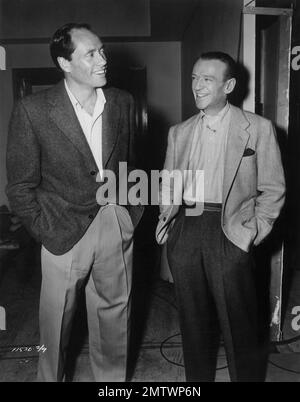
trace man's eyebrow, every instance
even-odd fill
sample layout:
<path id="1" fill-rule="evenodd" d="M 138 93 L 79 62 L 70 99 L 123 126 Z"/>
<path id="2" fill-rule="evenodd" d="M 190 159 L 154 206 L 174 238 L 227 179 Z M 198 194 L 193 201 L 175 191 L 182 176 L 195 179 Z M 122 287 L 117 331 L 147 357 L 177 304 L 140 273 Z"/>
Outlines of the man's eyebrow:
<path id="1" fill-rule="evenodd" d="M 89 54 L 93 52 L 98 51 L 104 50 L 104 45 L 100 45 L 102 46 L 98 48 L 98 47 L 91 48 L 88 50 L 87 50 L 86 54 Z"/>
<path id="2" fill-rule="evenodd" d="M 207 75 L 203 74 L 203 75 L 202 74 L 192 73 L 192 77 L 197 76 L 202 76 L 205 78 L 208 78 L 215 79 L 215 76 L 211 75 Z"/>
<path id="3" fill-rule="evenodd" d="M 96 48 L 91 48 L 87 50 L 86 53 L 87 54 L 91 53 L 97 50 Z"/>

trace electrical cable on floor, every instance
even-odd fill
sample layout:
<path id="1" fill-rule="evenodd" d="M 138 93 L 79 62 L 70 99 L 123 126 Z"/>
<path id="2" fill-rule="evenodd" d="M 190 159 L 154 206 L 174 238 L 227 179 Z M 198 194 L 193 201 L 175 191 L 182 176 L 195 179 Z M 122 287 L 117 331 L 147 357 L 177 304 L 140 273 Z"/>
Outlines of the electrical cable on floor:
<path id="1" fill-rule="evenodd" d="M 163 352 L 163 348 L 164 344 L 170 340 L 171 339 L 182 334 L 178 333 L 174 335 L 172 335 L 170 336 L 163 341 L 161 342 L 160 347 L 160 353 L 165 360 L 172 364 L 180 367 L 184 367 L 184 365 L 170 360 Z"/>
<path id="2" fill-rule="evenodd" d="M 286 339 L 284 339 L 280 341 L 275 341 L 271 342 L 271 344 L 276 346 L 285 345 L 290 345 L 300 340 L 300 335 L 290 338 Z M 267 362 L 278 368 L 285 371 L 297 374 L 300 374 L 300 372 L 299 371 L 295 371 L 278 365 L 273 362 L 270 360 Z"/>
<path id="3" fill-rule="evenodd" d="M 276 364 L 270 360 L 268 360 L 268 364 L 269 363 L 274 366 L 284 371 L 285 371 L 296 374 L 300 374 L 300 371 L 298 371 L 290 369 L 280 366 Z"/>
<path id="4" fill-rule="evenodd" d="M 160 346 L 160 352 L 162 356 L 165 360 L 171 364 L 181 367 L 184 367 L 184 365 L 179 363 L 177 363 L 171 360 L 164 354 L 163 349 L 164 344 L 170 340 L 171 339 L 177 336 L 181 335 L 181 333 L 177 333 L 177 334 L 172 335 L 167 338 L 163 341 L 162 342 Z M 220 370 L 224 369 L 228 367 L 226 364 L 225 366 L 215 368 L 217 369 L 215 370 Z M 225 355 L 224 356 L 225 358 Z"/>
<path id="5" fill-rule="evenodd" d="M 177 333 L 179 334 L 172 335 L 167 338 L 161 342 L 160 347 L 160 353 L 163 358 L 171 364 L 181 367 L 185 367 L 183 366 L 185 365 L 177 363 L 171 360 L 164 354 L 163 349 L 164 344 L 174 337 L 175 337 L 182 334 L 181 333 Z M 152 291 L 151 293 L 165 302 L 170 305 L 177 311 L 178 309 L 176 304 L 163 297 L 156 293 L 157 292 Z M 229 366 L 226 365 L 226 366 L 219 367 L 215 370 L 221 370 L 226 368 Z M 222 341 L 221 344 L 222 346 Z"/>
<path id="6" fill-rule="evenodd" d="M 285 345 L 294 343 L 299 340 L 300 340 L 300 335 L 294 337 L 284 340 L 284 339 L 280 341 L 274 341 L 270 343 L 273 345 Z"/>
<path id="7" fill-rule="evenodd" d="M 169 363 L 180 367 L 184 367 L 184 364 L 177 363 L 171 360 L 164 354 L 163 350 L 164 344 L 174 337 L 181 335 L 181 333 L 177 333 L 168 337 L 160 343 L 160 353 L 163 358 Z M 26 347 L 27 348 L 31 347 L 34 348 L 38 345 L 8 345 L 0 348 L 0 353 L 7 353 L 12 352 L 13 349 L 16 348 Z M 300 339 L 300 335 L 284 340 L 271 342 L 272 345 L 285 345 L 294 343 Z M 33 356 L 26 356 L 4 357 L 3 359 L 0 355 L 0 360 L 16 360 L 33 359 L 38 358 L 38 354 L 37 356 L 31 355 Z M 270 360 L 268 360 L 268 363 L 282 370 L 292 373 L 296 374 L 300 374 L 300 372 L 295 370 L 290 369 L 280 366 L 276 364 Z M 171 301 L 156 293 L 152 291 L 151 293 L 155 296 L 159 298 L 164 301 L 171 306 L 177 311 L 177 305 Z M 228 367 L 228 365 L 220 367 L 217 367 L 216 370 L 220 370 L 224 369 Z"/>
<path id="8" fill-rule="evenodd" d="M 164 354 L 163 349 L 164 344 L 174 337 L 175 337 L 182 334 L 179 333 L 178 334 L 172 335 L 161 342 L 160 349 L 160 353 L 163 358 L 171 364 L 181 367 L 185 367 L 183 366 L 185 365 L 177 363 L 171 360 Z M 270 343 L 273 345 L 283 345 L 295 343 L 296 341 L 300 340 L 300 335 L 295 337 L 280 341 L 276 341 Z M 278 368 L 285 371 L 297 374 L 300 374 L 300 372 L 295 371 L 278 365 L 269 360 L 268 361 L 269 363 Z M 151 293 L 156 296 L 170 305 L 175 309 L 177 310 L 177 306 L 176 305 L 165 298 L 154 292 Z M 228 365 L 220 367 L 219 367 L 215 370 L 221 370 L 229 367 L 228 366 Z"/>
<path id="9" fill-rule="evenodd" d="M 285 345 L 290 345 L 300 340 L 300 335 L 290 338 L 286 339 L 284 339 L 280 341 L 275 341 L 271 342 L 271 344 L 276 346 Z M 300 374 L 300 371 L 297 371 L 280 366 L 268 359 L 268 363 L 284 371 L 291 372 L 291 373 Z"/>
<path id="10" fill-rule="evenodd" d="M 184 365 L 179 363 L 177 363 L 171 360 L 164 354 L 163 350 L 164 344 L 174 337 L 181 335 L 182 334 L 178 333 L 174 335 L 172 335 L 170 336 L 163 341 L 162 342 L 160 346 L 160 353 L 163 358 L 168 362 L 173 365 L 179 366 L 180 367 L 184 367 Z M 300 371 L 298 371 L 286 368 L 287 367 L 283 367 L 275 363 L 268 359 L 268 363 L 284 371 L 296 374 L 300 374 Z M 224 365 L 226 366 L 218 367 L 217 366 L 216 370 L 220 370 L 228 368 L 228 365 Z M 225 357 L 225 354 L 224 356 L 221 357 Z"/>

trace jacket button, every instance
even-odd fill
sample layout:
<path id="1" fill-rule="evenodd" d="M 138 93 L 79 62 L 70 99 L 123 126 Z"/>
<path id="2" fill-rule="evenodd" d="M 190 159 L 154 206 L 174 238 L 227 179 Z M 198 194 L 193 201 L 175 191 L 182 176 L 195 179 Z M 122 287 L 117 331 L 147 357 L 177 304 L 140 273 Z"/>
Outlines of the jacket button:
<path id="1" fill-rule="evenodd" d="M 163 221 L 166 221 L 166 217 L 165 218 L 164 216 Z"/>
<path id="2" fill-rule="evenodd" d="M 93 219 L 94 217 L 91 213 L 89 216 L 89 219 Z"/>
<path id="3" fill-rule="evenodd" d="M 91 175 L 93 176 L 96 175 L 96 171 L 91 171 L 90 174 Z"/>

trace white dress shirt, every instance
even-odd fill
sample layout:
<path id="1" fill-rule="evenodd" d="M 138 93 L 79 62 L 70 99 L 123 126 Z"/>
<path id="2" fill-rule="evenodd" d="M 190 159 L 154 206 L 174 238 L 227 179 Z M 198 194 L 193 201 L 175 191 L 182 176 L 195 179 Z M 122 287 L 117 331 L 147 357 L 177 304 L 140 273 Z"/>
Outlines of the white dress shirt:
<path id="1" fill-rule="evenodd" d="M 216 115 L 210 116 L 201 111 L 198 126 L 195 131 L 192 141 L 189 169 L 193 171 L 200 170 L 204 171 L 204 201 L 214 203 L 222 203 L 222 196 L 224 173 L 224 168 L 225 156 L 230 120 L 230 105 L 227 103 L 223 109 Z M 191 182 L 185 186 L 184 193 L 184 200 L 190 202 L 201 201 L 195 198 L 195 187 L 191 189 Z M 201 186 L 201 183 L 193 181 L 195 186 Z"/>
<path id="2" fill-rule="evenodd" d="M 81 127 L 86 138 L 99 170 L 99 173 L 102 178 L 103 174 L 102 149 L 102 115 L 104 107 L 106 101 L 102 88 L 96 88 L 97 98 L 92 116 L 84 109 L 80 103 L 75 97 L 68 86 L 66 80 L 64 81 L 66 90 L 72 104 Z"/>

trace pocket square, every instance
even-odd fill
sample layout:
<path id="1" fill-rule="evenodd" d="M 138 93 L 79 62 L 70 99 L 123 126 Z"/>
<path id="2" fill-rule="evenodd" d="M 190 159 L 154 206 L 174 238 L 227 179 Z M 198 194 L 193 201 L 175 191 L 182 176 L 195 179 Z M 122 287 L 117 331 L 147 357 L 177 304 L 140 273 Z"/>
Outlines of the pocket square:
<path id="1" fill-rule="evenodd" d="M 255 154 L 255 151 L 254 150 L 250 148 L 246 148 L 244 152 L 243 157 L 250 156 Z"/>

